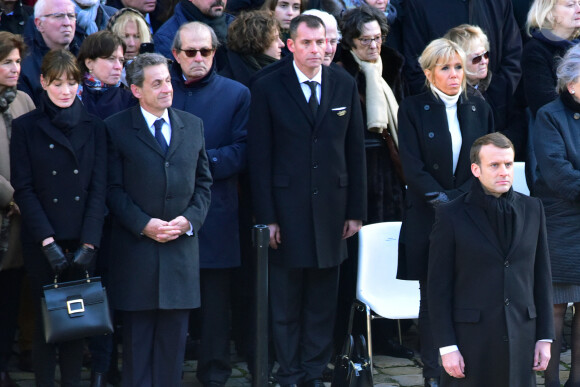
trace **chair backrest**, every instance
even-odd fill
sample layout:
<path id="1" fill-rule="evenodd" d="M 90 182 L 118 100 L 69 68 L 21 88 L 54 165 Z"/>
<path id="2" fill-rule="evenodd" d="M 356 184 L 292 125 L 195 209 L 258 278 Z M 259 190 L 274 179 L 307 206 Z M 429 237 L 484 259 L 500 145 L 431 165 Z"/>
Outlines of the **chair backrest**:
<path id="1" fill-rule="evenodd" d="M 530 191 L 527 184 L 525 170 L 525 162 L 514 162 L 514 170 L 513 189 L 518 192 L 530 196 Z"/>
<path id="2" fill-rule="evenodd" d="M 419 309 L 419 288 L 418 281 L 406 281 L 396 279 L 398 256 L 398 244 L 401 222 L 386 222 L 363 226 L 359 233 L 359 257 L 357 287 L 357 299 L 366 304 L 376 313 L 386 318 L 397 319 L 417 318 Z"/>

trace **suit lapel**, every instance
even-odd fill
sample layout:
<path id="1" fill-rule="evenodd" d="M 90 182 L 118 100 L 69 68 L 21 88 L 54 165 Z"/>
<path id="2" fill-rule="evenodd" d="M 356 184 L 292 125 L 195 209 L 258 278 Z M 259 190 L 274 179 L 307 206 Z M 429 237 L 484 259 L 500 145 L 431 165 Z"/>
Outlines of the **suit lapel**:
<path id="1" fill-rule="evenodd" d="M 480 231 L 488 240 L 494 247 L 498 251 L 499 255 L 503 260 L 503 254 L 499 241 L 496 235 L 489 222 L 484 210 L 478 205 L 470 202 L 471 194 L 468 194 L 465 199 L 465 202 L 469 205 L 465 206 L 465 210 L 476 226 Z"/>
<path id="2" fill-rule="evenodd" d="M 132 120 L 134 129 L 137 130 L 137 137 L 148 146 L 162 157 L 165 158 L 165 156 L 156 140 L 152 134 L 138 105 L 132 110 Z"/>
<path id="3" fill-rule="evenodd" d="M 303 113 L 305 117 L 309 120 L 310 124 L 314 124 L 314 118 L 306 100 L 300 84 L 293 66 L 293 61 L 289 61 L 285 67 L 285 71 L 282 72 L 283 85 L 299 107 Z"/>
<path id="4" fill-rule="evenodd" d="M 317 114 L 315 121 L 315 132 L 319 126 L 330 106 L 330 99 L 334 92 L 335 86 L 335 82 L 328 75 L 328 70 L 322 65 L 321 90 L 321 100 L 320 105 L 318 109 Z"/>
<path id="5" fill-rule="evenodd" d="M 511 193 L 515 196 L 514 201 L 514 224 L 513 239 L 512 239 L 508 254 L 508 258 L 512 254 L 514 250 L 519 244 L 521 239 L 524 232 L 524 226 L 526 223 L 526 215 L 525 206 L 523 205 L 523 201 L 518 198 L 516 192 Z"/>
<path id="6" fill-rule="evenodd" d="M 184 139 L 184 125 L 180 118 L 174 113 L 173 109 L 169 108 L 169 114 L 171 129 L 171 134 L 170 145 L 166 157 L 167 159 L 171 158 L 183 141 Z"/>
<path id="7" fill-rule="evenodd" d="M 45 115 L 40 121 L 38 126 L 52 139 L 71 151 L 74 155 L 74 151 L 71 144 L 69 140 L 62 131 L 55 127 Z"/>

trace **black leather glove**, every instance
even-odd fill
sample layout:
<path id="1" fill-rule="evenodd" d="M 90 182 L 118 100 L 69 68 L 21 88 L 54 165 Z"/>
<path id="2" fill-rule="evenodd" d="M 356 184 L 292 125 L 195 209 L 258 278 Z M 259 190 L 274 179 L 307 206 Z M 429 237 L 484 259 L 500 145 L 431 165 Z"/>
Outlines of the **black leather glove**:
<path id="1" fill-rule="evenodd" d="M 434 208 L 443 203 L 445 203 L 449 202 L 449 199 L 445 192 L 430 192 L 425 194 L 425 198 L 428 203 Z"/>
<path id="2" fill-rule="evenodd" d="M 60 246 L 55 242 L 51 242 L 49 245 L 42 246 L 42 250 L 53 270 L 55 274 L 59 274 L 68 267 L 68 262 Z"/>
<path id="3" fill-rule="evenodd" d="M 92 248 L 83 245 L 78 248 L 74 255 L 73 261 L 73 265 L 80 268 L 82 270 L 87 270 L 92 267 L 93 262 L 96 254 L 96 249 Z"/>

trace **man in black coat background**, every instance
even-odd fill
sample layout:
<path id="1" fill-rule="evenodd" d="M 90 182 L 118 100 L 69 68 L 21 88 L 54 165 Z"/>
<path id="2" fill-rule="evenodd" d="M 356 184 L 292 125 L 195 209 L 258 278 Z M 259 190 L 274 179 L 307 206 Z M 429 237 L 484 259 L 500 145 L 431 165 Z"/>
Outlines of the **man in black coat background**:
<path id="1" fill-rule="evenodd" d="M 302 15 L 292 20 L 288 42 L 293 58 L 253 82 L 248 135 L 248 159 L 257 223 L 268 224 L 270 231 L 270 293 L 273 337 L 279 368 L 277 378 L 281 386 L 322 386 L 322 374 L 332 354 L 332 335 L 340 264 L 347 256 L 345 239 L 359 231 L 366 212 L 366 172 L 361 108 L 355 81 L 344 72 L 322 65 L 326 44 L 324 23 L 313 15 Z"/>
<path id="2" fill-rule="evenodd" d="M 123 385 L 136 387 L 163 386 L 180 387 L 189 311 L 200 306 L 198 232 L 209 209 L 211 178 L 205 145 L 202 121 L 194 115 L 171 108 L 173 91 L 166 59 L 158 54 L 142 54 L 135 59 L 128 72 L 132 93 L 139 101 L 140 105 L 121 112 L 106 120 L 110 142 L 108 167 L 109 175 L 107 204 L 113 216 L 111 274 L 109 291 L 112 307 L 123 312 L 124 325 L 123 338 Z"/>
<path id="3" fill-rule="evenodd" d="M 544 211 L 541 201 L 515 192 L 511 187 L 513 180 L 514 148 L 512 143 L 500 133 L 492 133 L 476 139 L 471 149 L 472 172 L 475 177 L 470 191 L 449 203 L 441 204 L 436 210 L 436 220 L 431 234 L 428 283 L 430 315 L 435 345 L 439 348 L 445 372 L 441 380 L 441 386 L 500 387 L 528 387 L 537 385 L 535 371 L 544 371 L 550 359 L 550 346 L 554 336 L 551 275 Z"/>

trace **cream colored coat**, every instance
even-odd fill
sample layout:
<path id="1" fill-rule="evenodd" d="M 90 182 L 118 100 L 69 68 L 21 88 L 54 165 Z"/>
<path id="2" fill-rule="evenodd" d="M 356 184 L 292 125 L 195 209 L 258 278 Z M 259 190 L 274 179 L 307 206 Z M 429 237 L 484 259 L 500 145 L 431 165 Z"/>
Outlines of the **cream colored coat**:
<path id="1" fill-rule="evenodd" d="M 10 165 L 9 142 L 9 135 L 4 120 L 0 117 L 0 223 L 6 214 L 8 206 L 13 196 L 14 190 L 10 182 Z M 12 216 L 10 225 L 8 249 L 5 255 L 0 261 L 0 270 L 4 270 L 21 266 L 22 260 L 21 247 L 19 241 L 20 225 L 21 221 L 20 216 Z M 26 113 L 35 109 L 34 103 L 28 95 L 22 91 L 18 91 L 15 100 L 10 104 L 9 111 L 14 119 Z"/>

